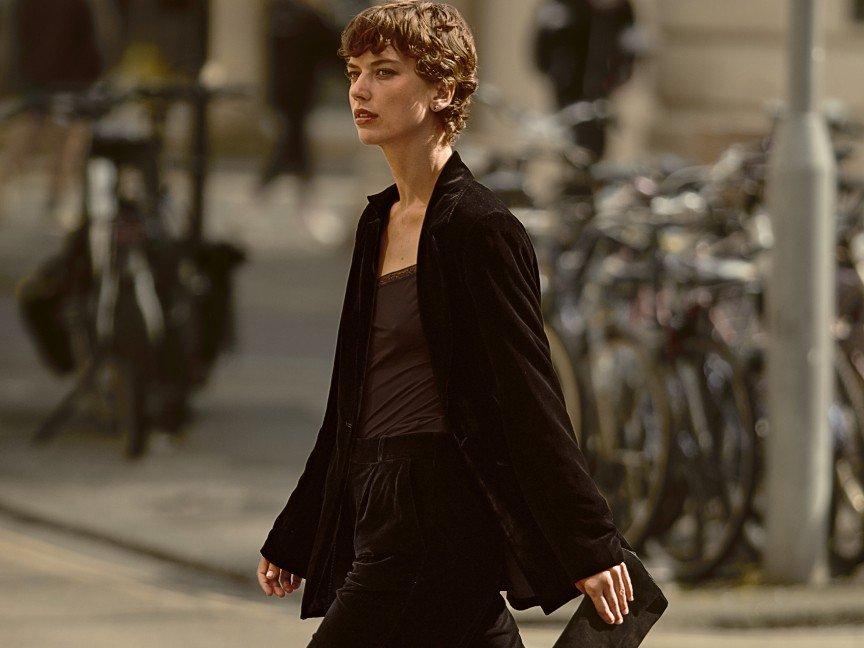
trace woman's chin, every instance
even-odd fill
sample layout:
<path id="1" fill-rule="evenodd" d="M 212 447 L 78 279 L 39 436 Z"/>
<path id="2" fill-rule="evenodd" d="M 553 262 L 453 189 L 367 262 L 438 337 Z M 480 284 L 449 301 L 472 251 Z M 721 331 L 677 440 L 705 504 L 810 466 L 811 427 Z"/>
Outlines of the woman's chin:
<path id="1" fill-rule="evenodd" d="M 386 139 L 381 136 L 363 129 L 359 129 L 358 132 L 358 136 L 361 142 L 366 145 L 380 145 Z"/>

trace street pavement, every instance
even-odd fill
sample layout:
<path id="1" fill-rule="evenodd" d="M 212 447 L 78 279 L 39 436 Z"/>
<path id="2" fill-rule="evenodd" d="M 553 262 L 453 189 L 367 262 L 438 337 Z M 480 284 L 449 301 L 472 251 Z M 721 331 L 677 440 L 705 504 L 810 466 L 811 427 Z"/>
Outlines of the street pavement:
<path id="1" fill-rule="evenodd" d="M 224 648 L 272 645 L 301 648 L 307 645 L 321 619 L 298 620 L 299 592 L 284 598 L 267 597 L 250 586 L 207 575 L 134 552 L 0 516 L 0 645 L 12 648 Z M 662 618 L 643 645 L 648 648 L 811 648 L 817 645 L 827 648 L 858 648 L 863 644 L 864 630 L 861 626 L 825 627 L 777 630 L 668 629 Z M 520 623 L 520 631 L 526 648 L 549 648 L 561 632 L 562 622 L 541 625 Z"/>
<path id="2" fill-rule="evenodd" d="M 298 599 L 255 602 L 255 569 L 266 533 L 296 483 L 321 422 L 350 250 L 335 237 L 325 242 L 308 230 L 289 199 L 254 200 L 246 194 L 253 178 L 238 168 L 219 171 L 209 200 L 219 214 L 211 231 L 248 245 L 251 261 L 238 272 L 239 347 L 220 361 L 208 387 L 195 398 L 195 422 L 180 444 L 157 434 L 151 453 L 141 462 L 124 461 L 119 442 L 80 418 L 47 446 L 32 446 L 29 437 L 71 384 L 52 375 L 39 362 L 20 322 L 12 294 L 15 283 L 57 245 L 58 239 L 38 213 L 38 202 L 22 189 L 13 214 L 0 220 L 0 489 L 0 519 L 10 535 L 0 535 L 0 615 L 0 646 L 57 646 L 138 645 L 257 645 L 259 640 L 304 646 L 315 624 L 296 620 Z M 750 585 L 705 587 L 690 591 L 665 582 L 671 605 L 645 646 L 812 646 L 815 636 L 823 646 L 863 645 L 864 584 L 860 578 L 823 589 Z M 154 574 L 179 573 L 220 585 L 215 599 L 188 592 L 172 580 L 147 580 L 148 587 L 137 588 L 138 575 L 101 578 L 133 557 Z M 515 613 L 529 645 L 549 647 L 579 600 L 546 618 L 537 609 Z M 317 185 L 319 207 L 343 219 L 343 230 L 352 233 L 360 210 L 350 209 L 344 182 L 323 178 Z M 84 572 L 77 568 L 79 544 L 89 547 Z M 51 547 L 75 543 L 72 552 Z M 94 553 L 110 563 L 92 564 Z"/>

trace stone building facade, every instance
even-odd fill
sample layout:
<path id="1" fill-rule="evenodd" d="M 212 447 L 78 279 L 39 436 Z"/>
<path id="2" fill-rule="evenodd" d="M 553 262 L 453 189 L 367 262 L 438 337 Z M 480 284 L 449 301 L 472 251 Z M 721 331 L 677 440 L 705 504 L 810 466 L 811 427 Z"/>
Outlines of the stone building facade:
<path id="1" fill-rule="evenodd" d="M 671 150 L 701 160 L 711 159 L 727 142 L 763 133 L 769 123 L 765 106 L 785 95 L 787 15 L 790 0 L 633 0 L 639 23 L 644 26 L 652 44 L 650 57 L 639 65 L 635 78 L 615 96 L 621 116 L 621 129 L 612 137 L 609 155 L 616 158 L 634 158 L 647 151 Z M 532 67 L 529 48 L 532 17 L 540 0 L 451 0 L 465 15 L 475 31 L 479 50 L 481 83 L 496 85 L 515 105 L 541 109 L 551 105 L 551 94 L 545 80 Z M 844 101 L 854 115 L 864 116 L 864 83 L 859 82 L 864 61 L 864 3 L 859 0 L 817 0 L 822 15 L 824 54 L 823 96 Z M 263 0 L 212 0 L 210 42 L 213 68 L 227 81 L 263 81 Z M 336 87 L 312 120 L 317 145 L 332 152 L 356 146 L 349 114 Z M 259 123 L 246 111 L 214 110 L 225 151 L 256 148 L 262 137 Z M 503 127 L 477 109 L 472 125 L 472 134 L 497 139 L 495 129 Z M 309 0 L 327 9 L 328 0 Z M 260 102 L 257 110 L 267 113 Z"/>

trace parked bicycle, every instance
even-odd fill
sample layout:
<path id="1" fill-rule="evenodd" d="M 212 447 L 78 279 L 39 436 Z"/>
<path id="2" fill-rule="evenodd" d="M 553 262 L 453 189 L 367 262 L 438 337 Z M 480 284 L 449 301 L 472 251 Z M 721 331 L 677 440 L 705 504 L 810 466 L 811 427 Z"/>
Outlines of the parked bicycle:
<path id="1" fill-rule="evenodd" d="M 764 359 L 767 334 L 763 323 L 764 279 L 774 238 L 764 202 L 765 172 L 772 136 L 729 147 L 713 165 L 686 166 L 674 158 L 628 168 L 585 163 L 567 138 L 554 136 L 562 121 L 560 113 L 528 125 L 524 114 L 509 110 L 515 140 L 524 142 L 519 149 L 494 157 L 487 180 L 501 194 L 534 238 L 539 260 L 547 338 L 577 439 L 627 541 L 665 564 L 679 580 L 707 578 L 734 559 L 759 558 L 764 542 L 764 493 L 761 487 L 765 441 L 770 427 L 765 406 Z M 864 184 L 842 171 L 838 183 L 838 309 L 833 328 L 837 342 L 835 396 L 828 419 L 835 449 L 829 546 L 834 573 L 848 573 L 864 561 L 864 261 Z M 838 163 L 844 163 L 861 137 L 861 127 L 834 113 L 829 118 Z M 547 174 L 554 189 L 538 192 L 530 174 L 537 159 L 552 160 L 562 168 Z"/>
<path id="2" fill-rule="evenodd" d="M 205 242 L 201 240 L 202 201 L 195 199 L 185 237 L 173 236 L 165 222 L 171 202 L 161 176 L 165 109 L 150 113 L 163 116 L 140 129 L 105 126 L 100 120 L 118 105 L 141 101 L 156 109 L 176 100 L 191 101 L 200 107 L 218 97 L 243 96 L 236 88 L 212 89 L 198 84 L 120 89 L 96 86 L 85 92 L 25 97 L 18 105 L 20 110 L 35 101 L 51 112 L 94 120 L 94 134 L 84 170 L 85 203 L 81 225 L 69 235 L 64 251 L 19 285 L 19 303 L 43 356 L 58 373 L 75 373 L 77 382 L 37 430 L 33 440 L 39 444 L 55 436 L 83 405 L 99 424 L 122 438 L 127 457 L 138 458 L 146 453 L 150 431 L 157 426 L 178 438 L 190 419 L 189 398 L 193 390 L 202 386 L 218 353 L 232 344 L 230 273 L 245 258 L 242 251 L 230 244 Z M 196 197 L 203 193 L 206 150 L 198 149 L 192 159 Z M 207 128 L 200 120 L 195 131 Z"/>

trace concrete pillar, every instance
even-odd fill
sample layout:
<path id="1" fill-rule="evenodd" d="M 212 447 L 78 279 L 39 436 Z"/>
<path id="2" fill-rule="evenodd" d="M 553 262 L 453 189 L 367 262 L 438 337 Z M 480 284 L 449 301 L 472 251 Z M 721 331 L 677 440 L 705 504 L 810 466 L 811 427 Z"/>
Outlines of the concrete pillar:
<path id="1" fill-rule="evenodd" d="M 250 100 L 242 103 L 233 100 L 223 104 L 217 102 L 211 108 L 211 131 L 214 135 L 215 154 L 230 153 L 261 155 L 267 145 L 260 127 L 260 121 L 265 107 L 263 103 L 265 71 L 264 44 L 264 17 L 265 0 L 211 0 L 210 35 L 210 59 L 206 73 L 215 82 L 251 84 L 257 88 L 257 95 Z"/>
<path id="2" fill-rule="evenodd" d="M 492 2 L 475 2 L 471 8 L 472 22 L 478 49 L 480 83 L 497 86 L 507 101 L 521 108 L 550 108 L 550 92 L 545 80 L 533 67 L 530 48 L 533 17 L 540 0 L 496 0 Z M 508 141 L 507 135 L 512 135 L 512 129 L 496 119 L 487 119 L 488 114 L 479 106 L 471 119 L 495 142 Z"/>

